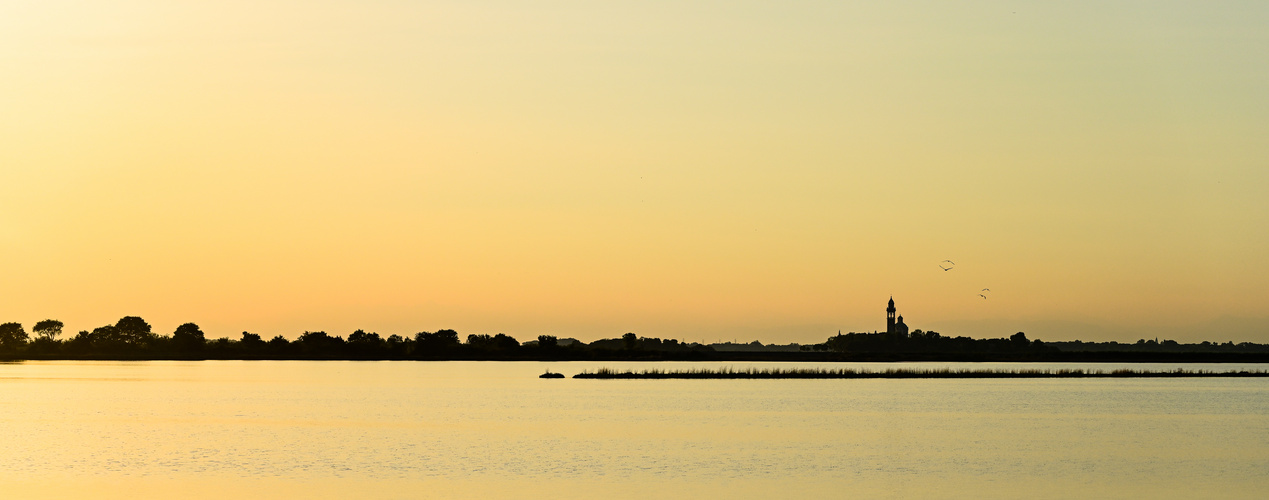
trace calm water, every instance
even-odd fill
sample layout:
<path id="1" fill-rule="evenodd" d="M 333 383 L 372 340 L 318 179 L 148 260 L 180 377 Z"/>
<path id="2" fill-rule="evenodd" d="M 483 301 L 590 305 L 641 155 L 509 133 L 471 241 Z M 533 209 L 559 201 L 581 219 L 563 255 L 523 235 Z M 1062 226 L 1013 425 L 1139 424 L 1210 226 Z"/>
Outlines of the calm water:
<path id="1" fill-rule="evenodd" d="M 535 377 L 547 368 L 570 375 L 604 366 L 622 369 L 765 366 L 998 368 L 1019 365 L 935 363 L 903 364 L 381 362 L 34 362 L 0 365 L 0 482 L 6 498 L 133 498 L 153 496 L 193 498 L 921 498 L 1261 498 L 1269 488 L 1269 379 L 893 380 L 545 380 Z M 1193 369 L 1268 368 L 1264 365 L 1185 365 Z M 1112 368 L 1124 365 L 1046 364 L 1026 367 Z M 1130 365 L 1135 368 L 1170 369 L 1179 365 Z"/>

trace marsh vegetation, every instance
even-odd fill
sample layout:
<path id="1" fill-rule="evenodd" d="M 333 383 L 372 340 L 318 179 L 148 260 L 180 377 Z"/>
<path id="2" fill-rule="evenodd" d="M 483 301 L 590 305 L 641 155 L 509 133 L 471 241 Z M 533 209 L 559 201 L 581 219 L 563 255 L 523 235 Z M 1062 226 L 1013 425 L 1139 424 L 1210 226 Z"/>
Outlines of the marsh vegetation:
<path id="1" fill-rule="evenodd" d="M 1269 371 L 1223 371 L 1178 369 L 1167 371 L 1120 369 L 1109 370 L 1061 369 L 958 369 L 943 368 L 927 369 L 900 368 L 881 370 L 859 370 L 851 368 L 833 369 L 817 368 L 801 369 L 773 368 L 752 368 L 736 369 L 729 367 L 717 369 L 699 368 L 683 370 L 664 370 L 618 371 L 604 367 L 592 372 L 577 373 L 573 378 L 590 379 L 842 379 L 969 378 L 1134 378 L 1159 377 L 1269 377 Z"/>

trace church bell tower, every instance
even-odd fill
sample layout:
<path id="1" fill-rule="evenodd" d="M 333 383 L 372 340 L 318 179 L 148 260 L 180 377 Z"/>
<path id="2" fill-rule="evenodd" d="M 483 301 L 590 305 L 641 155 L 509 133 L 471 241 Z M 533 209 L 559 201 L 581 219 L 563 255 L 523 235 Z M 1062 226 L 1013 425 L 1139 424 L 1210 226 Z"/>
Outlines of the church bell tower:
<path id="1" fill-rule="evenodd" d="M 886 310 L 887 314 L 887 334 L 894 334 L 896 330 L 896 309 L 894 304 L 893 297 L 891 297 Z"/>

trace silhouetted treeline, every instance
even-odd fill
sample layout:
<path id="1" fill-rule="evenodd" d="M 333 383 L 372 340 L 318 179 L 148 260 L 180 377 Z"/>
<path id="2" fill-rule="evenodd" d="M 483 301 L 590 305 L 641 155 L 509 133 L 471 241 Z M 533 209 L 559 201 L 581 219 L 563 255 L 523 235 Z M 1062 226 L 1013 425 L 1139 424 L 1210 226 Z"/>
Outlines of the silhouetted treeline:
<path id="1" fill-rule="evenodd" d="M 469 334 L 464 337 L 451 328 L 409 336 L 387 335 L 357 330 L 344 337 L 323 332 L 303 332 L 294 341 L 278 335 L 267 340 L 257 333 L 243 332 L 238 339 L 225 338 L 209 339 L 197 324 L 185 322 L 168 335 L 157 334 L 141 317 L 127 316 L 113 324 L 85 330 L 63 340 L 63 323 L 51 319 L 35 323 L 29 335 L 20 323 L 0 323 L 0 359 L 338 359 L 361 360 L 562 360 L 825 361 L 1138 361 L 1269 362 L 1269 346 L 1257 343 L 1187 344 L 1141 340 L 1134 344 L 1070 342 L 1048 343 L 1028 339 L 1022 331 L 1007 338 L 983 339 L 944 336 L 938 333 L 916 330 L 910 335 L 879 333 L 849 333 L 836 335 L 817 345 L 716 344 L 712 346 L 669 339 L 639 337 L 633 333 L 587 343 L 574 339 L 543 335 L 523 343 L 507 334 Z"/>
<path id="2" fill-rule="evenodd" d="M 810 350 L 812 346 L 806 346 L 796 343 L 786 344 L 782 345 L 778 344 L 764 344 L 756 340 L 748 343 L 725 342 L 719 343 L 709 344 L 710 347 L 719 352 L 797 352 L 805 350 Z"/>
<path id="3" fill-rule="evenodd" d="M 1165 353 L 1269 353 L 1269 345 L 1246 342 L 1236 344 L 1230 340 L 1224 343 L 1207 342 L 1183 344 L 1172 340 L 1152 340 L 1140 339 L 1134 343 L 1104 342 L 1084 342 L 1080 341 L 1054 342 L 1047 344 L 1062 351 L 1071 352 L 1142 352 Z"/>
<path id="4" fill-rule="evenodd" d="M 706 359 L 712 349 L 704 345 L 684 343 L 674 339 L 644 338 L 628 333 L 619 338 L 599 340 L 589 343 L 543 335 L 524 343 L 506 334 L 469 334 L 462 341 L 458 332 L 450 329 L 418 333 L 412 336 L 391 335 L 384 337 L 377 333 L 357 330 L 345 337 L 324 332 L 304 332 L 293 341 L 279 335 L 267 340 L 258 334 L 243 331 L 239 339 L 221 338 L 208 340 L 198 324 L 184 323 L 169 335 L 159 335 L 140 317 L 128 316 L 114 324 L 83 331 L 68 339 L 59 339 L 63 324 L 55 319 L 36 323 L 34 340 L 19 323 L 0 324 L 0 358 L 9 359 L 409 359 L 432 360 L 581 360 Z"/>

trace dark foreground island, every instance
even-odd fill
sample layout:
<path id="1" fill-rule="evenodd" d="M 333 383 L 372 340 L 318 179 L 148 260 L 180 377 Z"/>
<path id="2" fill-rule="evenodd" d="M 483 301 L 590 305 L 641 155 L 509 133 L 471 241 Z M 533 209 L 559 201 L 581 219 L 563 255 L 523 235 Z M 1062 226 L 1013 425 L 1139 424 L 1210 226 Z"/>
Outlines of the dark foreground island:
<path id="1" fill-rule="evenodd" d="M 1163 377 L 1269 377 L 1269 371 L 1223 371 L 1191 370 L 1155 371 L 1120 369 L 1108 371 L 1075 369 L 1043 370 L 1030 369 L 1012 370 L 897 369 L 891 369 L 875 371 L 848 369 L 760 369 L 752 368 L 737 370 L 726 368 L 717 370 L 703 369 L 677 370 L 616 371 L 606 368 L 602 368 L 595 372 L 582 372 L 572 377 L 583 379 L 875 379 L 942 378 L 1140 378 Z"/>

